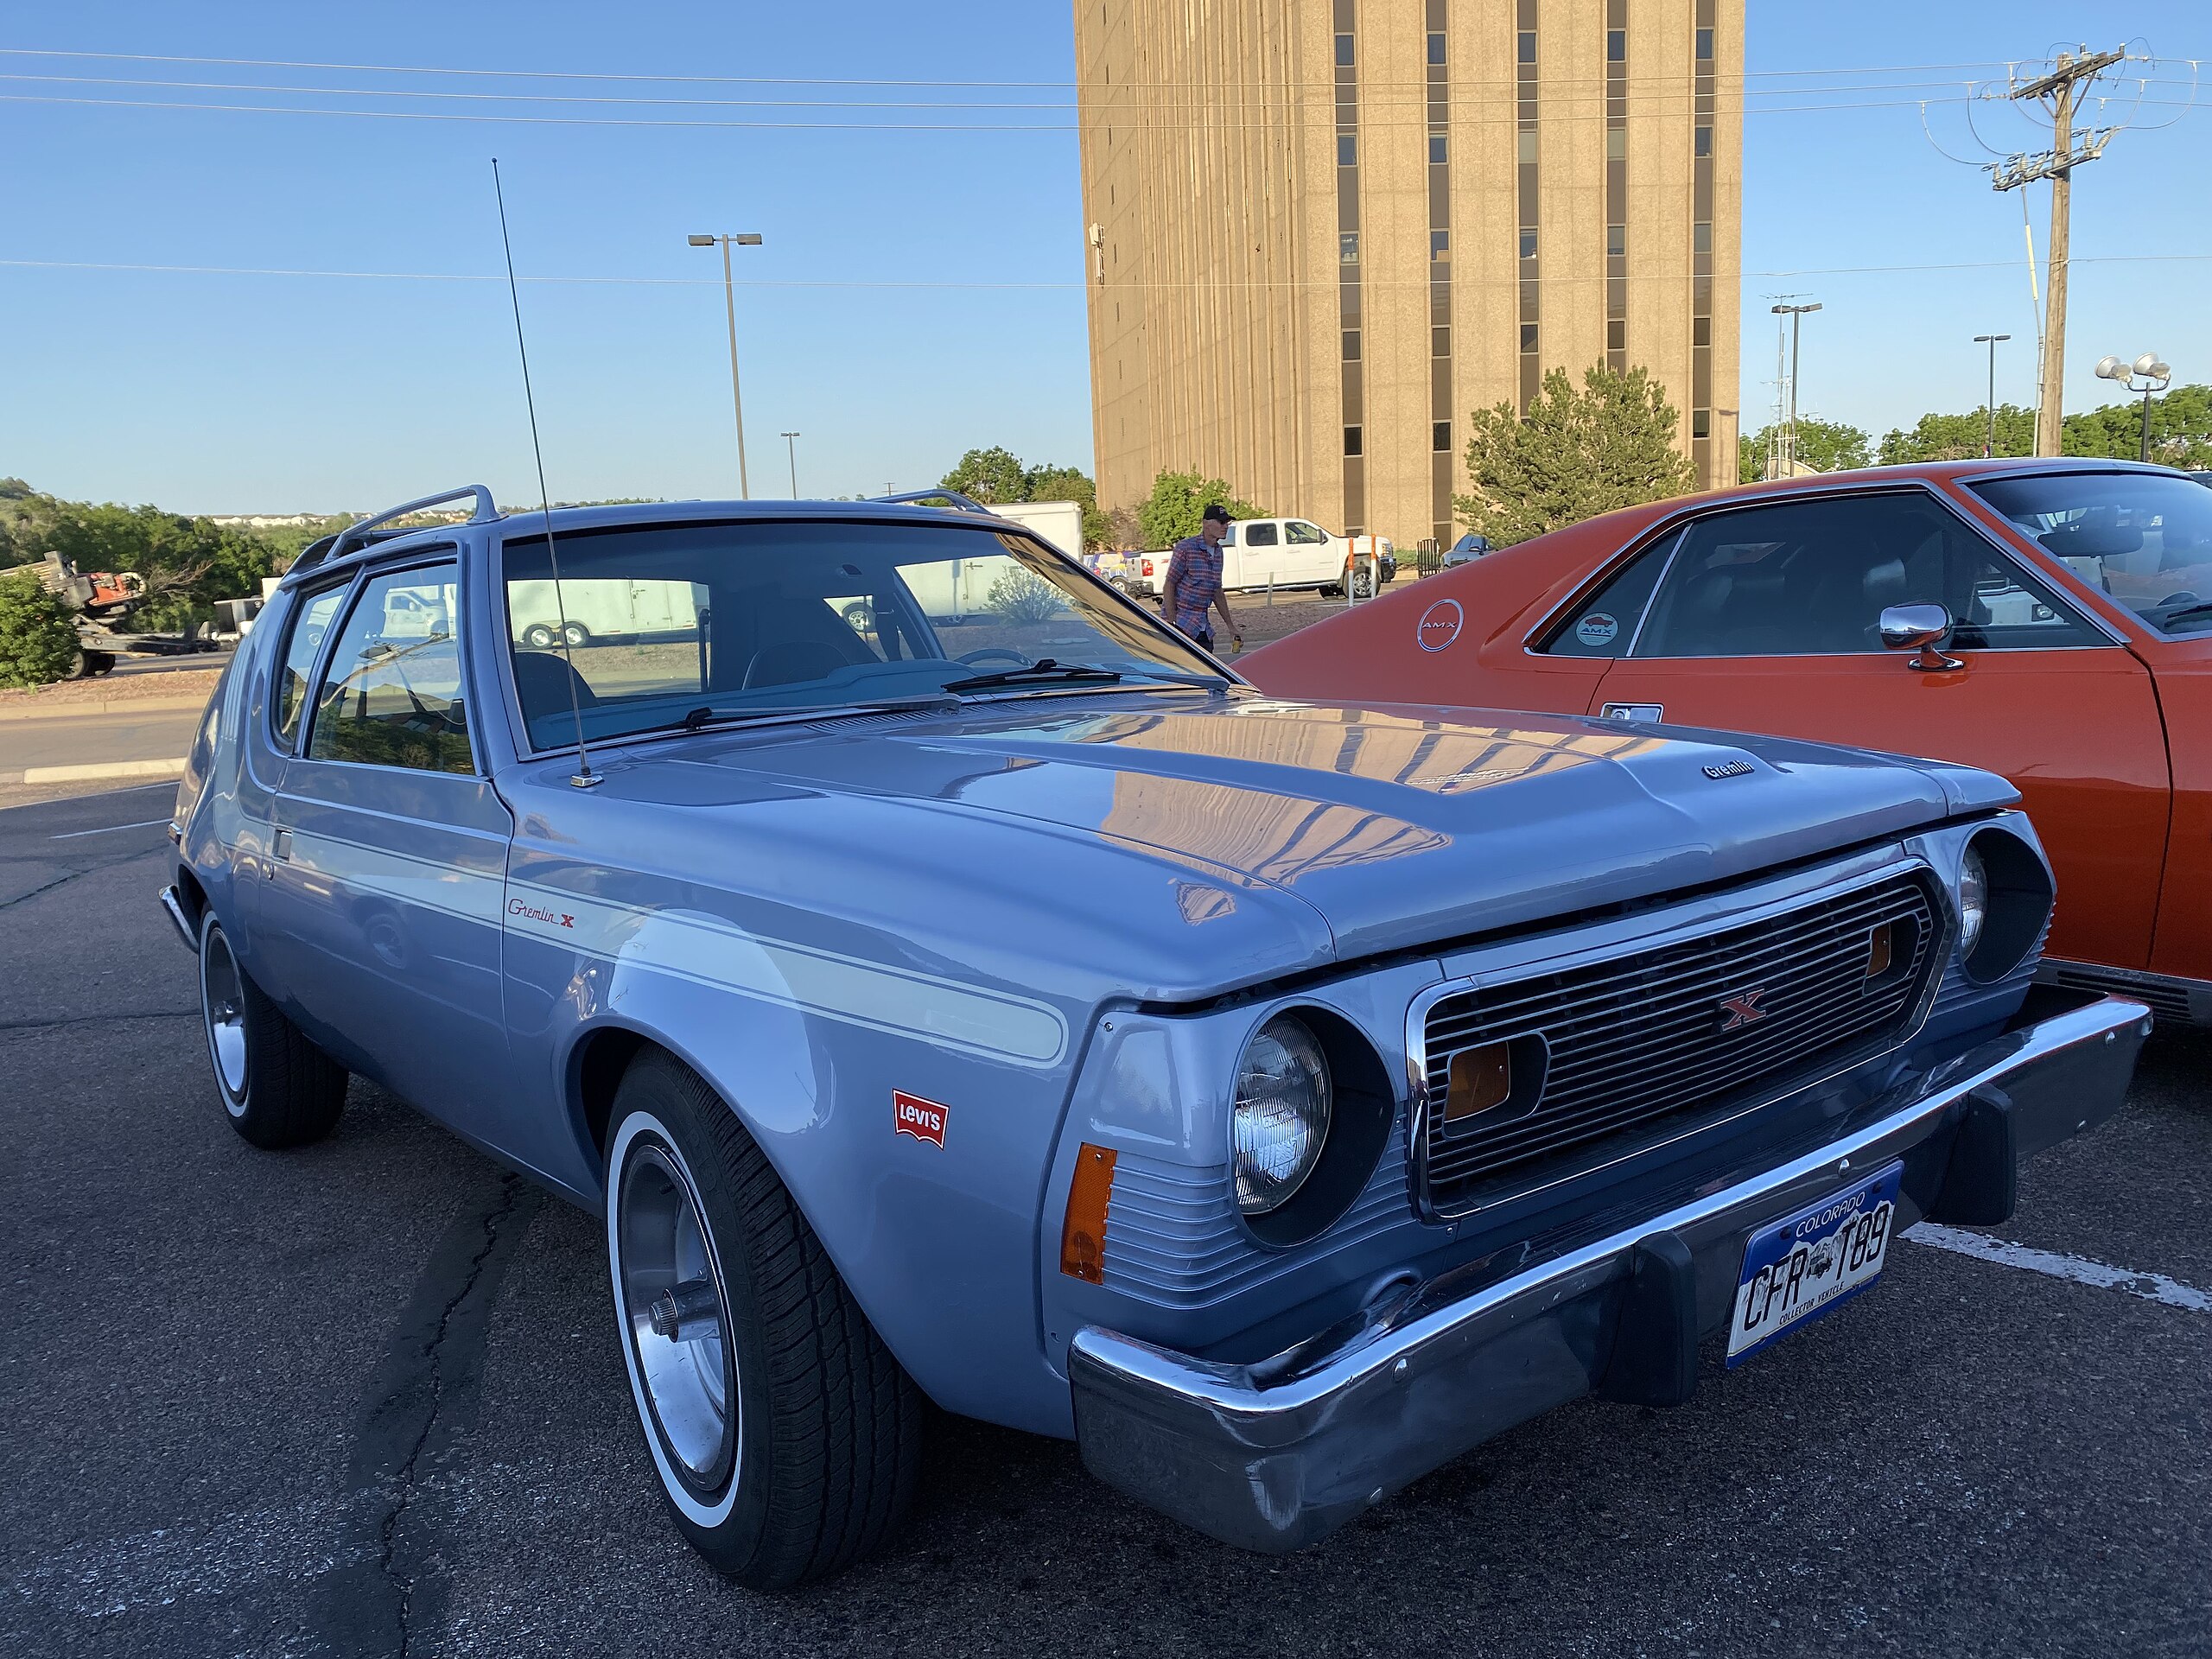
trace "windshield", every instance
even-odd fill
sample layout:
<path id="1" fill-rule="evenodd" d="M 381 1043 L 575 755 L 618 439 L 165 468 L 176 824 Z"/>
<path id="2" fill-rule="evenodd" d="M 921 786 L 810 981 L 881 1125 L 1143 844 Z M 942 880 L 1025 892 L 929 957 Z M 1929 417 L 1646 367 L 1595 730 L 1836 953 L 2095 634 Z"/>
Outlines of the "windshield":
<path id="1" fill-rule="evenodd" d="M 1221 681 L 1219 671 L 1177 634 L 1104 593 L 1065 560 L 1032 540 L 953 522 L 944 524 L 741 522 L 626 527 L 559 534 L 557 594 L 543 535 L 505 541 L 503 574 L 516 684 L 534 749 L 573 744 L 572 690 L 587 739 L 596 741 L 701 721 L 957 694 L 1003 697 L 1080 686 Z"/>
<path id="2" fill-rule="evenodd" d="M 2034 475 L 1974 483 L 1974 491 L 2043 549 L 2063 560 L 2083 580 L 2168 634 L 2192 634 L 2212 631 L 2212 489 L 2182 476 L 2145 473 L 2082 473 Z"/>

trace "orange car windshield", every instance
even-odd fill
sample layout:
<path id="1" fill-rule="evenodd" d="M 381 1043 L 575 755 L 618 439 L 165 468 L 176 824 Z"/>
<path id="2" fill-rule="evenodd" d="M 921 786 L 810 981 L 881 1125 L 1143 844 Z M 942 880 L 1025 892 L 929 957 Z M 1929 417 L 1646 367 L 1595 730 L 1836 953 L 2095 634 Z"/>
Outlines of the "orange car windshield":
<path id="1" fill-rule="evenodd" d="M 1973 490 L 2044 550 L 2063 560 L 2078 576 L 2169 635 L 2212 632 L 2212 489 L 2191 476 L 2145 473 L 2085 472 L 2075 474 L 2046 474 L 1974 482 Z"/>

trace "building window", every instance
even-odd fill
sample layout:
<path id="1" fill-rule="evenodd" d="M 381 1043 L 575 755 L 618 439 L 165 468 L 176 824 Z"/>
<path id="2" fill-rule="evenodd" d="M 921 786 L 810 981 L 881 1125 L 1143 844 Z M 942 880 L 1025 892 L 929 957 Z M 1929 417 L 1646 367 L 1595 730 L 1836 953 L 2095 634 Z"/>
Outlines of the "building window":
<path id="1" fill-rule="evenodd" d="M 1538 232 L 1535 227 L 1529 226 L 1522 228 L 1519 233 L 1519 257 L 1523 260 L 1533 260 L 1537 257 L 1538 244 Z"/>
<path id="2" fill-rule="evenodd" d="M 1522 30 L 1518 32 L 1517 48 L 1517 60 L 1520 64 L 1533 65 L 1537 62 L 1537 37 L 1535 30 Z M 1709 55 L 1709 38 L 1707 38 L 1707 49 L 1701 52 L 1700 55 Z M 1710 31 L 1700 31 L 1701 38 L 1709 37 Z"/>
<path id="3" fill-rule="evenodd" d="M 1607 325 L 1607 347 L 1609 351 L 1617 352 L 1625 351 L 1625 319 L 1610 319 Z"/>
<path id="4" fill-rule="evenodd" d="M 1341 167 L 1350 167 L 1357 165 L 1357 136 L 1351 133 L 1338 133 L 1337 139 L 1338 164 Z"/>
<path id="5" fill-rule="evenodd" d="M 1701 254 L 1712 252 L 1712 224 L 1708 221 L 1700 221 L 1694 225 L 1694 251 Z"/>
<path id="6" fill-rule="evenodd" d="M 1698 316 L 1694 319 L 1693 328 L 1693 345 L 1696 347 L 1708 347 L 1712 341 L 1712 319 L 1708 316 Z"/>
<path id="7" fill-rule="evenodd" d="M 1354 36 L 1348 33 L 1339 33 L 1335 37 L 1335 61 L 1338 67 L 1349 67 L 1355 66 Z"/>
<path id="8" fill-rule="evenodd" d="M 1697 439 L 1707 439 L 1711 435 L 1711 410 L 1707 409 L 1698 409 L 1692 411 L 1692 436 Z"/>
<path id="9" fill-rule="evenodd" d="M 1357 232 L 1340 232 L 1340 262 L 1348 264 L 1357 264 L 1359 258 L 1358 235 Z"/>
<path id="10" fill-rule="evenodd" d="M 1361 355 L 1361 334 L 1358 329 L 1347 329 L 1343 332 L 1343 359 L 1348 362 L 1359 361 Z"/>
<path id="11" fill-rule="evenodd" d="M 1694 129 L 1694 156 L 1700 158 L 1709 157 L 1712 154 L 1712 127 L 1708 125 L 1699 125 Z"/>
<path id="12" fill-rule="evenodd" d="M 1606 135 L 1606 158 L 1610 161 L 1624 161 L 1626 157 L 1627 131 L 1624 125 L 1614 125 L 1608 128 Z"/>
<path id="13" fill-rule="evenodd" d="M 1535 164 L 1537 160 L 1537 133 L 1532 130 L 1523 130 L 1517 134 L 1517 161 L 1522 164 Z"/>
<path id="14" fill-rule="evenodd" d="M 1446 41 L 1445 34 L 1441 32 L 1429 32 L 1427 37 L 1427 62 L 1433 66 L 1441 66 L 1446 63 Z"/>
<path id="15" fill-rule="evenodd" d="M 1625 29 L 1612 29 L 1608 31 L 1606 41 L 1606 59 L 1609 63 L 1624 64 L 1626 60 L 1626 48 Z"/>
<path id="16" fill-rule="evenodd" d="M 1345 427 L 1344 430 L 1344 454 L 1348 457 L 1360 456 L 1363 453 L 1363 437 L 1361 426 L 1353 425 Z"/>
<path id="17" fill-rule="evenodd" d="M 1435 422 L 1433 426 L 1432 446 L 1433 451 L 1439 453 L 1447 453 L 1452 449 L 1451 425 L 1449 422 Z"/>
<path id="18" fill-rule="evenodd" d="M 1428 140 L 1428 158 L 1431 165 L 1445 165 L 1448 159 L 1448 146 L 1446 136 L 1441 133 L 1432 133 Z"/>
<path id="19" fill-rule="evenodd" d="M 1707 28 L 1697 29 L 1695 36 L 1695 56 L 1700 62 L 1710 62 L 1714 57 L 1713 29 Z"/>
<path id="20" fill-rule="evenodd" d="M 1431 234 L 1431 257 L 1433 260 L 1448 259 L 1450 256 L 1449 230 L 1432 230 Z"/>
<path id="21" fill-rule="evenodd" d="M 1432 355 L 1440 358 L 1450 356 L 1451 349 L 1450 329 L 1448 326 L 1436 326 L 1432 328 Z"/>
<path id="22" fill-rule="evenodd" d="M 1524 354 L 1532 354 L 1538 350 L 1538 324 L 1523 322 L 1520 328 L 1520 352 Z"/>
<path id="23" fill-rule="evenodd" d="M 1618 257 L 1625 257 L 1625 225 L 1613 224 L 1607 226 L 1606 239 L 1606 250 L 1609 256 Z"/>

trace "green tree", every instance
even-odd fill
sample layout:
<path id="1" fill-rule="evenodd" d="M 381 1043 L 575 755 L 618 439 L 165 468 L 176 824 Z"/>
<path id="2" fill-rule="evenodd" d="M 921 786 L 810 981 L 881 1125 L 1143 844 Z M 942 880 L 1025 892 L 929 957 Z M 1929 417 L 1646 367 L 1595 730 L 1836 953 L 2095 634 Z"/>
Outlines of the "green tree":
<path id="1" fill-rule="evenodd" d="M 20 687 L 41 685 L 67 677 L 79 660 L 79 646 L 69 612 L 58 597 L 48 592 L 32 571 L 18 569 L 0 574 L 0 686 Z"/>
<path id="2" fill-rule="evenodd" d="M 1060 589 L 1025 569 L 1007 570 L 991 586 L 984 600 L 985 609 L 1007 625 L 1033 625 L 1050 620 L 1066 609 L 1066 601 Z"/>
<path id="3" fill-rule="evenodd" d="M 1157 550 L 1198 532 L 1205 506 L 1214 502 L 1222 505 L 1237 519 L 1268 516 L 1265 510 L 1233 497 L 1226 482 L 1197 472 L 1167 471 L 1159 473 L 1149 497 L 1136 511 L 1143 545 Z"/>
<path id="4" fill-rule="evenodd" d="M 1931 412 L 1923 416 L 1910 430 L 1893 429 L 1882 438 L 1878 456 L 1881 465 L 1981 457 L 1989 427 L 1989 413 L 1986 407 L 1978 407 L 1969 413 L 1949 414 Z M 2032 454 L 2036 418 L 2034 411 L 2008 403 L 1999 405 L 1995 411 L 1995 455 L 2024 456 Z"/>
<path id="5" fill-rule="evenodd" d="M 1847 423 L 1825 421 L 1812 416 L 1801 416 L 1797 423 L 1796 453 L 1801 463 L 1825 474 L 1872 465 L 1872 453 L 1869 434 Z M 1740 476 L 1745 482 L 1764 478 L 1766 461 L 1776 429 L 1771 424 L 1740 439 Z"/>
<path id="6" fill-rule="evenodd" d="M 1114 545 L 1112 521 L 1098 508 L 1095 484 L 1090 475 L 1075 467 L 1043 464 L 1027 469 L 1025 480 L 1027 501 L 1076 501 L 1082 508 L 1083 541 L 1087 549 L 1103 549 Z"/>
<path id="7" fill-rule="evenodd" d="M 1688 459 L 1674 447 L 1679 416 L 1643 367 L 1619 372 L 1601 361 L 1585 371 L 1579 391 L 1563 368 L 1550 369 L 1524 416 L 1508 401 L 1473 413 L 1465 456 L 1471 493 L 1453 499 L 1455 517 L 1500 548 L 1610 511 L 1688 492 L 1694 477 Z"/>
<path id="8" fill-rule="evenodd" d="M 987 448 L 970 448 L 940 481 L 942 487 L 956 490 L 984 505 L 1031 499 L 1027 491 L 1028 473 L 1020 460 L 1004 448 L 995 446 Z"/>

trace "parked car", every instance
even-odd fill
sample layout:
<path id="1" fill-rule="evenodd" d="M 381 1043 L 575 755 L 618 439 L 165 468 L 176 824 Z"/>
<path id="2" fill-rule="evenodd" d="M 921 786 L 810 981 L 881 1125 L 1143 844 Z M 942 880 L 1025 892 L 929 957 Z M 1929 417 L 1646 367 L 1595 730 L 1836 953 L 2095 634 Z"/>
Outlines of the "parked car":
<path id="1" fill-rule="evenodd" d="M 1371 597 L 1379 581 L 1387 584 L 1395 575 L 1395 556 L 1389 543 L 1380 538 L 1341 537 L 1298 518 L 1244 519 L 1230 524 L 1223 543 L 1224 587 L 1232 592 L 1313 588 L 1341 594 L 1348 582 L 1357 598 Z M 1164 579 L 1166 553 L 1156 554 Z"/>
<path id="2" fill-rule="evenodd" d="M 2019 785 L 2061 878 L 2047 973 L 2069 982 L 2121 987 L 2174 1017 L 2212 1022 L 2212 498 L 2174 472 L 2126 464 L 2056 460 L 1956 462 L 1783 481 L 1612 514 L 1517 545 L 1421 588 L 1415 598 L 1319 625 L 1255 655 L 1248 671 L 1263 687 L 1286 694 L 1514 707 L 1763 731 L 1956 760 L 2000 772 Z"/>
<path id="3" fill-rule="evenodd" d="M 1471 563 L 1491 551 L 1491 545 L 1487 537 L 1473 532 L 1464 533 L 1445 553 L 1441 562 L 1441 568 L 1448 569 L 1461 564 Z"/>
<path id="4" fill-rule="evenodd" d="M 715 1565 L 751 1586 L 781 1586 L 838 1569 L 882 1540 L 913 1494 L 923 1404 L 1077 1442 L 1098 1477 L 1217 1538 L 1268 1551 L 1303 1546 L 1489 1435 L 1585 1392 L 1660 1407 L 1690 1398 L 1707 1337 L 1736 1364 L 1876 1281 L 1897 1230 L 1924 1217 L 1988 1224 L 2011 1214 L 2018 1161 L 2113 1111 L 2150 1021 L 2141 1003 L 2032 983 L 2051 887 L 2035 832 L 1995 776 L 1780 740 L 1673 734 L 1583 717 L 1415 715 L 1268 697 L 1020 526 L 981 514 L 875 504 L 680 504 L 500 516 L 480 486 L 470 521 L 361 546 L 374 521 L 291 571 L 219 685 L 178 793 L 167 912 L 197 957 L 207 1045 L 225 1115 L 256 1146 L 294 1147 L 331 1130 L 353 1072 L 402 1095 L 493 1155 L 603 1217 L 618 1338 L 649 1462 L 677 1528 Z M 515 638 L 522 596 L 550 582 L 656 584 L 704 595 L 681 642 L 534 649 Z M 995 569 L 999 602 L 949 619 L 915 600 L 952 560 Z M 451 633 L 385 638 L 398 594 L 457 596 Z"/>

